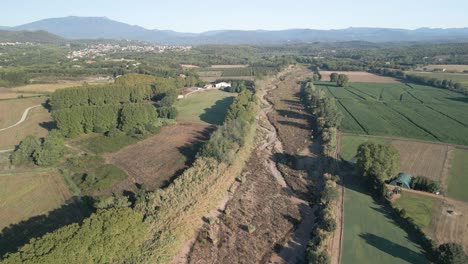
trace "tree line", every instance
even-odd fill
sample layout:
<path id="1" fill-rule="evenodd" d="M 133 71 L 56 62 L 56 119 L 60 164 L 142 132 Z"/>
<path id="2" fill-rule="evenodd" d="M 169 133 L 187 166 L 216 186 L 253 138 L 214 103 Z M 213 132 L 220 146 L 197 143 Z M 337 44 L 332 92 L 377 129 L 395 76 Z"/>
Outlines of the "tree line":
<path id="1" fill-rule="evenodd" d="M 431 77 L 421 76 L 413 74 L 409 74 L 403 71 L 399 70 L 395 70 L 383 68 L 374 68 L 369 70 L 370 72 L 382 75 L 396 78 L 404 80 L 412 83 L 431 86 L 438 88 L 442 88 L 462 93 L 468 96 L 468 88 L 463 86 L 463 84 L 458 82 L 453 82 L 455 81 L 445 79 L 443 80 Z"/>
<path id="2" fill-rule="evenodd" d="M 333 152 L 336 147 L 336 138 L 337 130 L 341 123 L 343 116 L 337 105 L 336 99 L 327 97 L 321 89 L 316 88 L 313 82 L 308 82 L 304 85 L 303 92 L 303 97 L 307 106 L 312 112 L 315 118 L 319 132 L 320 131 L 323 142 L 323 153 L 328 156 Z"/>

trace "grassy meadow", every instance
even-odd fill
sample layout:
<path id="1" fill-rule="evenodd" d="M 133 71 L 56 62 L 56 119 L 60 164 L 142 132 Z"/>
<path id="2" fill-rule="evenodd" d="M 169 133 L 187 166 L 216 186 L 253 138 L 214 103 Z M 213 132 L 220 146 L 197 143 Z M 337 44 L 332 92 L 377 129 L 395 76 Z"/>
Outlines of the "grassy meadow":
<path id="1" fill-rule="evenodd" d="M 219 125 L 223 123 L 226 114 L 230 105 L 233 101 L 236 94 L 226 92 L 217 90 L 213 90 L 211 91 L 200 92 L 191 94 L 186 98 L 179 100 L 175 105 L 178 111 L 178 115 L 177 119 L 183 121 L 196 121 Z"/>
<path id="2" fill-rule="evenodd" d="M 341 263 L 345 264 L 350 263 L 372 263 L 387 264 L 410 263 L 427 263 L 422 251 L 419 246 L 408 238 L 408 234 L 402 229 L 396 225 L 386 209 L 375 202 L 371 196 L 364 192 L 365 188 L 355 183 L 350 183 L 346 185 L 345 193 L 344 226 L 344 233 Z"/>
<path id="3" fill-rule="evenodd" d="M 397 207 L 401 209 L 405 209 L 406 215 L 414 219 L 415 223 L 422 228 L 427 227 L 430 225 L 432 217 L 434 205 L 434 198 L 422 195 L 414 194 L 415 193 L 402 192 L 401 197 L 393 202 Z"/>

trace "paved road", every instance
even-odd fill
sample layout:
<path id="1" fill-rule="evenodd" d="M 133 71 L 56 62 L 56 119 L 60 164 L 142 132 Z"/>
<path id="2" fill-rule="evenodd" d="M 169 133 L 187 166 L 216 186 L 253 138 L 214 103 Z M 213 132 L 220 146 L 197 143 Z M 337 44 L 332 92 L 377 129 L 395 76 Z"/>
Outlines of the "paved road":
<path id="1" fill-rule="evenodd" d="M 25 121 L 28 114 L 31 109 L 41 106 L 42 105 L 37 105 L 29 107 L 23 112 L 23 114 L 20 120 L 16 123 L 10 126 L 5 128 L 1 128 L 0 131 L 0 132 L 3 131 L 7 130 L 16 126 L 17 126 Z"/>

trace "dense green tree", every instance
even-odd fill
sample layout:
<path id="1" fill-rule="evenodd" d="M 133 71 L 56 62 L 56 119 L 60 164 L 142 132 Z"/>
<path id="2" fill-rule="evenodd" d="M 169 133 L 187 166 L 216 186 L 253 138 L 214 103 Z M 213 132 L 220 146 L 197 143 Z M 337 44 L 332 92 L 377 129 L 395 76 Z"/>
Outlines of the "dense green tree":
<path id="1" fill-rule="evenodd" d="M 149 225 L 143 222 L 143 214 L 135 211 L 129 208 L 113 208 L 106 210 L 99 210 L 81 224 L 72 224 L 61 228 L 38 239 L 31 240 L 30 243 L 19 249 L 17 253 L 10 254 L 6 256 L 2 263 L 8 264 L 19 263 L 119 263 L 124 263 L 137 258 L 140 254 L 140 249 L 142 244 L 146 239 L 145 235 L 149 232 Z"/>
<path id="2" fill-rule="evenodd" d="M 28 163 L 32 163 L 33 159 L 33 155 L 39 150 L 41 146 L 41 142 L 40 141 L 37 137 L 30 135 L 23 139 L 20 143 L 18 147 L 15 151 L 11 156 L 11 161 L 13 165 L 23 165 Z"/>
<path id="3" fill-rule="evenodd" d="M 122 130 L 127 132 L 135 128 L 143 128 L 147 124 L 157 120 L 158 115 L 156 109 L 153 105 L 149 104 L 124 104 L 121 110 L 120 119 L 119 123 Z"/>
<path id="4" fill-rule="evenodd" d="M 338 80 L 338 73 L 331 73 L 330 76 L 330 82 L 332 82 L 336 83 Z"/>
<path id="5" fill-rule="evenodd" d="M 437 251 L 438 255 L 438 263 L 443 264 L 463 264 L 468 262 L 468 258 L 464 251 L 463 246 L 459 244 L 453 243 L 446 243 L 439 246 Z"/>
<path id="6" fill-rule="evenodd" d="M 399 170 L 400 166 L 400 156 L 398 150 L 392 145 L 388 144 L 384 144 L 372 142 L 368 142 L 361 144 L 358 148 L 356 158 L 357 156 L 357 162 L 356 164 L 359 172 L 363 177 L 368 178 L 374 178 L 382 182 L 392 178 L 396 176 Z"/>
<path id="7" fill-rule="evenodd" d="M 57 165 L 63 156 L 65 152 L 65 145 L 64 140 L 60 132 L 56 130 L 51 130 L 45 139 L 40 149 L 34 153 L 34 159 L 37 165 L 44 166 L 50 166 Z"/>
<path id="8" fill-rule="evenodd" d="M 348 76 L 344 74 L 339 74 L 336 81 L 337 85 L 337 86 L 341 87 L 345 87 L 348 86 L 349 80 Z"/>

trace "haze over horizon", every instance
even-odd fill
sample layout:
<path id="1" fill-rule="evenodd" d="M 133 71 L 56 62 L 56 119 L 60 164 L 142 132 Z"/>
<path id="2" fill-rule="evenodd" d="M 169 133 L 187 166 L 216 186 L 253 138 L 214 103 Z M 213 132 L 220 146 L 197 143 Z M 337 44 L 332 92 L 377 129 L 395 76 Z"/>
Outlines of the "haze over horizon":
<path id="1" fill-rule="evenodd" d="M 340 29 L 352 27 L 372 27 L 414 29 L 423 27 L 438 28 L 462 28 L 468 26 L 468 16 L 464 13 L 468 8 L 468 2 L 462 2 L 454 0 L 440 1 L 416 1 L 410 2 L 399 0 L 384 3 L 368 0 L 364 0 L 351 2 L 340 0 L 329 3 L 314 0 L 310 1 L 300 0 L 286 2 L 277 0 L 269 1 L 261 0 L 256 2 L 243 0 L 227 3 L 211 0 L 200 2 L 195 2 L 184 0 L 168 3 L 160 3 L 148 0 L 136 0 L 132 2 L 116 2 L 111 0 L 93 1 L 89 0 L 58 2 L 51 0 L 38 1 L 24 0 L 17 1 L 3 3 L 3 9 L 7 11 L 0 18 L 0 26 L 16 26 L 43 19 L 68 16 L 103 17 L 150 29 L 156 29 L 198 33 L 213 30 L 277 30 L 297 28 L 324 29 Z M 433 19 L 436 14 L 439 19 Z"/>

